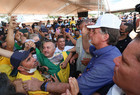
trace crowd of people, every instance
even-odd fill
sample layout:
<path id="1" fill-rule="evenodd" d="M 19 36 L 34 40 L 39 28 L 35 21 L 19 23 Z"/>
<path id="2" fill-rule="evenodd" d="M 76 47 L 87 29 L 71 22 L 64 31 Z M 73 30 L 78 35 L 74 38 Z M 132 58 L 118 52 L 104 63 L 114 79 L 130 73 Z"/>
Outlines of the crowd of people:
<path id="1" fill-rule="evenodd" d="M 0 30 L 0 92 L 4 95 L 27 95 L 25 94 L 34 95 L 125 95 L 140 95 L 140 86 L 138 82 L 140 78 L 140 62 L 139 58 L 140 56 L 139 52 L 140 44 L 140 33 L 133 40 L 129 35 L 134 28 L 133 21 L 121 19 L 113 14 L 105 14 L 100 16 L 97 20 L 93 19 L 78 19 L 77 22 L 74 18 L 70 19 L 62 20 L 60 16 L 57 21 L 54 21 L 52 25 L 48 19 L 46 24 L 42 23 L 42 21 L 33 23 L 32 26 L 22 23 L 22 27 L 19 27 L 19 23 L 16 22 L 16 16 L 11 16 L 9 24 L 4 23 Z M 140 27 L 140 22 L 136 22 L 136 28 Z"/>

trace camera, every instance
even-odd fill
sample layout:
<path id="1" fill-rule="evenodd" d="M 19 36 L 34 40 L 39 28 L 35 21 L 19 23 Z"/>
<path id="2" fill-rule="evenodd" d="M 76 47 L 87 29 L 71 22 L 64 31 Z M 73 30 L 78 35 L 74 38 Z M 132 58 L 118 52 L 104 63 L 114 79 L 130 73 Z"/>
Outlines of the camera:
<path id="1" fill-rule="evenodd" d="M 3 27 L 4 25 L 6 28 L 6 22 L 1 21 Z"/>
<path id="2" fill-rule="evenodd" d="M 133 21 L 134 31 L 137 33 L 139 33 L 140 31 L 137 31 L 138 27 L 136 30 L 136 21 L 137 23 L 136 12 L 134 15 Z M 140 15 L 140 4 L 137 4 L 135 7 L 135 11 L 138 12 L 139 12 Z"/>
<path id="3" fill-rule="evenodd" d="M 37 69 L 38 71 L 42 72 L 43 75 L 47 70 L 45 69 L 47 68 L 41 67 L 43 66 L 38 66 Z"/>
<path id="4" fill-rule="evenodd" d="M 46 78 L 49 79 L 47 78 L 51 78 L 50 74 L 47 72 L 46 68 L 45 68 L 42 66 L 38 66 L 37 69 L 40 73 L 41 71 L 41 75 Z"/>
<path id="5" fill-rule="evenodd" d="M 137 4 L 135 7 L 135 11 L 139 12 L 140 15 L 140 4 Z"/>

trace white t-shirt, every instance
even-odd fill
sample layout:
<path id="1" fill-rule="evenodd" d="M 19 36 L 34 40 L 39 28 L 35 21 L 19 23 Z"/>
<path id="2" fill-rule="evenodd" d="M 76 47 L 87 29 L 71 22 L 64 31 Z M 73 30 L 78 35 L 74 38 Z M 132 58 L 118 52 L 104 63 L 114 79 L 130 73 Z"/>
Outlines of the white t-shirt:
<path id="1" fill-rule="evenodd" d="M 109 90 L 107 94 L 108 95 L 124 95 L 125 94 L 124 91 L 115 84 L 109 89 Z"/>
<path id="2" fill-rule="evenodd" d="M 53 57 L 49 58 L 48 58 L 53 64 L 57 65 L 62 61 L 63 57 L 62 53 L 54 53 Z"/>
<path id="3" fill-rule="evenodd" d="M 75 46 L 66 46 L 65 45 L 64 50 L 57 49 L 59 48 L 57 46 L 55 52 L 56 53 L 60 52 L 60 53 L 64 51 L 68 51 L 68 50 L 73 48 Z"/>

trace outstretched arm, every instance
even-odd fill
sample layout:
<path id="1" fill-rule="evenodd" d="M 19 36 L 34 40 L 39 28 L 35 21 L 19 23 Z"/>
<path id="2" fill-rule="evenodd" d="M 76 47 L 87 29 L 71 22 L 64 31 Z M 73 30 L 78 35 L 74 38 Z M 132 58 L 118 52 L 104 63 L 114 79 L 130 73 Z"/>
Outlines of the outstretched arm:
<path id="1" fill-rule="evenodd" d="M 11 51 L 10 51 L 0 48 L 0 55 L 5 57 L 10 58 L 12 56 L 13 52 Z"/>
<path id="2" fill-rule="evenodd" d="M 51 92 L 55 93 L 54 92 L 58 93 L 62 93 L 66 92 L 66 89 L 70 89 L 70 85 L 67 83 L 52 82 L 48 82 L 48 83 L 45 88 L 47 89 L 45 89 L 46 91 L 51 93 Z M 31 91 L 42 90 L 40 89 L 41 85 L 45 82 L 43 82 L 35 78 L 32 78 L 32 80 L 28 80 L 23 82 L 24 85 L 23 86 L 26 91 Z"/>
<path id="3" fill-rule="evenodd" d="M 68 50 L 70 52 L 76 52 L 76 47 L 74 46 L 73 48 Z"/>
<path id="4" fill-rule="evenodd" d="M 67 64 L 72 56 L 72 55 L 71 51 L 70 53 L 64 62 L 63 61 L 60 65 L 63 69 L 67 67 Z"/>

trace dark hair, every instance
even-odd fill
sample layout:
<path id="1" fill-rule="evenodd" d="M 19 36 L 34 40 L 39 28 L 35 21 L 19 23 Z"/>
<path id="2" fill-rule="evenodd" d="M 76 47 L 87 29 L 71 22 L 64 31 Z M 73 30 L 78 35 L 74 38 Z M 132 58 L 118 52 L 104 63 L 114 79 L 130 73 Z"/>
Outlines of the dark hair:
<path id="1" fill-rule="evenodd" d="M 101 31 L 104 33 L 105 33 L 109 34 L 108 45 L 113 45 L 113 46 L 117 44 L 120 34 L 119 29 L 115 29 L 111 28 L 101 27 Z"/>
<path id="2" fill-rule="evenodd" d="M 64 38 L 65 39 L 63 35 L 59 35 L 57 38 L 57 43 L 60 38 Z"/>
<path id="3" fill-rule="evenodd" d="M 130 23 L 124 23 L 125 27 L 126 25 L 127 27 L 125 30 L 125 32 L 129 32 L 130 33 L 134 28 L 132 24 Z"/>
<path id="4" fill-rule="evenodd" d="M 81 32 L 79 30 L 79 29 L 74 30 L 77 31 Z"/>
<path id="5" fill-rule="evenodd" d="M 11 95 L 17 92 L 16 91 L 16 90 L 13 84 L 11 84 L 9 79 L 5 73 L 0 73 L 0 95 Z"/>
<path id="6" fill-rule="evenodd" d="M 61 25 L 61 28 L 65 28 L 65 25 Z"/>
<path id="7" fill-rule="evenodd" d="M 74 16 L 72 16 L 72 20 L 74 20 Z"/>
<path id="8" fill-rule="evenodd" d="M 140 4 L 137 4 L 135 7 L 135 11 L 139 12 L 140 15 Z"/>

